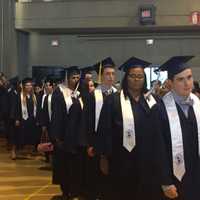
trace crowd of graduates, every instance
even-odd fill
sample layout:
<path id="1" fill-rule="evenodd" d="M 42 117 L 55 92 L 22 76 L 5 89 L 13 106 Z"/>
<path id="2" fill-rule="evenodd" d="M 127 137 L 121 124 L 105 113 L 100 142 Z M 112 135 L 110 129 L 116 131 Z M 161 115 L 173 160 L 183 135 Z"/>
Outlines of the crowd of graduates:
<path id="1" fill-rule="evenodd" d="M 82 68 L 75 66 L 67 67 L 65 75 L 56 81 L 51 73 L 42 81 L 35 81 L 31 78 L 27 77 L 20 81 L 16 78 L 8 80 L 4 74 L 0 73 L 0 117 L 8 143 L 11 147 L 11 160 L 17 160 L 21 149 L 28 145 L 32 147 L 32 151 L 38 151 L 44 153 L 46 160 L 51 162 L 52 168 L 52 182 L 59 185 L 63 195 L 55 198 L 62 200 L 70 199 L 101 200 L 122 200 L 126 199 L 139 200 L 162 200 L 166 199 L 189 200 L 199 200 L 200 169 L 199 146 L 200 133 L 196 109 L 188 98 L 192 91 L 195 96 L 191 101 L 197 103 L 200 96 L 200 89 L 198 83 L 193 81 L 191 68 L 185 63 L 192 57 L 183 57 L 179 56 L 171 59 L 162 65 L 160 70 L 168 70 L 168 78 L 163 84 L 158 80 L 152 81 L 152 88 L 148 90 L 146 84 L 146 77 L 144 68 L 150 66 L 149 62 L 133 57 L 122 64 L 119 68 L 124 74 L 121 85 L 115 85 L 116 72 L 117 68 L 113 60 L 109 57 L 90 67 Z M 180 122 L 171 120 L 170 109 L 168 112 L 169 98 L 175 99 L 177 112 L 173 110 L 172 117 L 175 112 Z M 175 134 L 172 127 L 178 127 L 182 132 Z M 97 72 L 97 80 L 93 80 L 93 71 Z M 178 102 L 183 99 L 187 102 L 183 105 Z M 182 86 L 185 93 L 180 93 Z M 175 137 L 179 145 L 173 141 Z M 181 169 L 185 172 L 180 176 Z M 174 157 L 174 152 L 178 152 Z M 177 166 L 173 163 L 177 161 Z M 178 173 L 174 171 L 176 167 Z"/>

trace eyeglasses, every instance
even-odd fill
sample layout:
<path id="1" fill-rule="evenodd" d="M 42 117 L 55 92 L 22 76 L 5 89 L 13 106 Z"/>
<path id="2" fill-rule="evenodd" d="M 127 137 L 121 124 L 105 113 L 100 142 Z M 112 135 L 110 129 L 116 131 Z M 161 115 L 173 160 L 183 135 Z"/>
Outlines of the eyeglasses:
<path id="1" fill-rule="evenodd" d="M 137 74 L 128 74 L 129 77 L 135 80 L 138 79 L 139 80 L 143 80 L 144 79 L 144 75 L 140 74 L 135 75 Z"/>
<path id="2" fill-rule="evenodd" d="M 27 87 L 31 87 L 33 85 L 31 84 L 26 84 L 23 86 Z"/>

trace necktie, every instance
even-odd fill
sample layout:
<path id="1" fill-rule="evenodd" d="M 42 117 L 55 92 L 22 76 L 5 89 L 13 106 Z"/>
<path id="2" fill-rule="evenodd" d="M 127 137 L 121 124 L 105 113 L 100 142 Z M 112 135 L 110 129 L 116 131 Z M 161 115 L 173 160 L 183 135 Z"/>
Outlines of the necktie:
<path id="1" fill-rule="evenodd" d="M 189 99 L 181 101 L 180 104 L 183 105 L 193 106 L 194 103 L 192 99 L 189 98 Z"/>

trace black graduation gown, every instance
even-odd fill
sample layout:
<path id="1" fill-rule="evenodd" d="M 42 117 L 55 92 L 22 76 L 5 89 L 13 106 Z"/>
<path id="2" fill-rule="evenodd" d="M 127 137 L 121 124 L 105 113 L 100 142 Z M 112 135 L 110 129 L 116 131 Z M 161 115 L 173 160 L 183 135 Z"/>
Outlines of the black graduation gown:
<path id="1" fill-rule="evenodd" d="M 15 115 L 16 111 L 15 112 L 16 107 L 17 97 L 18 92 L 12 88 L 10 88 L 10 90 L 8 92 L 8 97 L 9 111 L 9 119 L 15 119 Z"/>
<path id="2" fill-rule="evenodd" d="M 160 181 L 160 185 L 166 185 L 175 184 L 178 189 L 179 196 L 176 200 L 198 200 L 200 197 L 200 159 L 198 153 L 198 140 L 197 125 L 195 117 L 193 108 L 191 107 L 189 108 L 188 119 L 178 104 L 176 104 L 177 109 L 180 120 L 182 131 L 183 140 L 184 156 L 185 162 L 186 172 L 181 182 L 180 183 L 173 174 L 172 149 L 171 138 L 169 124 L 166 109 L 163 102 L 153 107 L 152 112 L 152 124 L 155 141 L 155 147 L 157 170 Z"/>
<path id="3" fill-rule="evenodd" d="M 44 99 L 43 105 L 43 109 L 41 106 L 40 118 L 39 116 L 40 125 L 44 127 L 49 128 L 50 119 L 49 117 L 48 102 L 48 95 L 46 95 Z"/>
<path id="4" fill-rule="evenodd" d="M 42 101 L 44 93 L 45 92 L 39 92 L 41 93 L 34 95 L 36 96 L 38 109 L 37 110 L 38 114 L 37 112 L 38 116 L 37 116 L 39 124 L 42 125 L 39 123 L 43 120 L 41 120 L 42 116 Z"/>
<path id="5" fill-rule="evenodd" d="M 130 99 L 133 110 L 134 116 L 135 127 L 136 145 L 132 151 L 128 152 L 123 146 L 123 122 L 121 106 L 120 99 L 120 95 L 121 94 L 117 93 L 110 96 L 105 100 L 101 114 L 99 125 L 98 135 L 99 139 L 98 148 L 100 154 L 104 154 L 109 160 L 109 172 L 114 190 L 113 189 L 112 199 L 120 199 L 118 200 L 127 199 L 137 199 L 142 200 L 151 199 L 153 200 L 158 199 L 156 192 L 159 191 L 157 183 L 153 176 L 156 173 L 153 171 L 152 154 L 152 138 L 150 130 L 150 109 L 143 96 L 137 102 L 131 98 Z"/>
<path id="6" fill-rule="evenodd" d="M 18 137 L 17 139 L 19 143 L 19 145 L 36 145 L 38 141 L 39 134 L 39 130 L 37 125 L 38 119 L 38 105 L 36 108 L 36 116 L 34 116 L 34 103 L 32 97 L 28 98 L 28 97 L 26 98 L 28 115 L 29 116 L 27 120 L 24 120 L 22 117 L 21 101 L 20 94 L 18 94 L 17 98 L 16 107 L 15 122 L 16 120 L 20 121 L 19 133 L 17 137 Z"/>
<path id="7" fill-rule="evenodd" d="M 8 139 L 8 133 L 7 126 L 9 111 L 8 96 L 8 92 L 6 88 L 2 87 L 0 87 L 0 121 L 1 125 L 0 123 L 1 132 L 5 133 L 5 134 Z"/>
<path id="8" fill-rule="evenodd" d="M 96 105 L 94 93 L 92 93 L 85 96 L 84 109 L 83 114 L 85 118 L 84 121 L 84 127 L 81 132 L 82 136 L 82 140 L 87 147 L 94 147 L 94 150 L 96 154 L 94 157 L 90 157 L 86 154 L 86 169 L 85 173 L 86 179 L 85 185 L 86 185 L 88 195 L 92 198 L 96 198 L 99 196 L 105 196 L 106 190 L 107 192 L 108 184 L 109 184 L 108 177 L 103 175 L 100 170 L 100 165 L 99 158 L 100 160 L 98 149 L 99 139 L 95 130 L 95 113 Z M 103 93 L 103 102 L 108 97 L 107 95 Z"/>
<path id="9" fill-rule="evenodd" d="M 53 160 L 53 184 L 59 184 L 66 189 L 62 192 L 68 193 L 68 192 L 76 194 L 79 193 L 80 189 L 81 182 L 82 168 L 81 158 L 79 146 L 79 128 L 82 110 L 79 102 L 77 99 L 73 99 L 73 103 L 69 110 L 68 114 L 63 94 L 58 87 L 54 92 L 52 96 L 52 117 L 49 130 L 49 134 L 50 138 L 54 145 Z"/>
<path id="10" fill-rule="evenodd" d="M 87 129 L 85 133 L 85 138 L 87 142 L 87 146 L 91 146 L 95 147 L 95 150 L 98 150 L 96 149 L 98 142 L 99 137 L 98 139 L 95 129 L 95 127 L 96 105 L 94 93 L 87 95 L 87 97 L 85 107 L 86 125 L 87 123 L 86 129 Z M 109 95 L 107 96 L 103 92 L 103 104 L 105 100 Z M 100 113 L 99 121 L 100 121 L 101 115 Z M 97 130 L 99 127 L 98 125 L 98 127 Z M 98 130 L 97 131 L 98 133 Z"/>
<path id="11" fill-rule="evenodd" d="M 15 113 L 16 103 L 16 97 L 17 93 L 11 86 L 7 88 L 0 87 L 0 122 L 1 120 L 3 121 L 4 129 L 5 132 L 9 143 L 14 143 L 15 139 L 13 136 L 13 125 L 14 125 L 13 121 Z"/>
<path id="12" fill-rule="evenodd" d="M 38 131 L 37 144 L 39 144 L 41 140 L 42 134 L 42 123 L 41 125 L 43 115 L 42 102 L 44 93 L 43 91 L 39 92 L 41 93 L 35 94 L 36 95 L 37 103 L 37 117 L 38 127 Z"/>
<path id="13" fill-rule="evenodd" d="M 87 113 L 88 111 L 87 116 L 87 126 L 88 124 L 87 129 L 88 127 L 87 132 L 86 135 L 87 133 L 86 139 L 87 137 L 87 142 L 88 146 L 94 146 L 95 140 L 95 98 L 94 93 L 93 93 L 88 96 Z"/>
<path id="14" fill-rule="evenodd" d="M 43 103 L 43 108 L 42 105 L 42 97 L 41 100 L 41 108 L 39 114 L 39 122 L 41 129 L 41 133 L 40 142 L 45 143 L 50 141 L 49 136 L 50 119 L 49 115 L 48 100 L 48 96 L 47 94 L 44 98 Z M 43 132 L 43 128 L 46 128 L 45 132 L 44 130 Z"/>
<path id="15" fill-rule="evenodd" d="M 51 129 L 51 135 L 53 140 L 57 139 L 62 141 L 63 145 L 63 150 L 66 152 L 73 153 L 77 153 L 79 148 L 80 147 L 84 146 L 84 144 L 81 139 L 80 135 L 82 130 L 81 121 L 83 117 L 82 112 L 82 108 L 80 102 L 78 98 L 72 98 L 72 102 L 73 102 L 68 112 L 69 113 L 67 113 L 65 101 L 62 93 L 57 91 L 53 94 L 52 99 L 52 118 L 50 127 Z M 49 117 L 47 109 L 48 109 L 48 95 L 45 99 L 44 106 L 44 115 L 45 115 L 44 119 L 44 123 L 48 124 L 49 120 Z M 54 135 L 54 134 L 58 128 L 58 132 L 62 131 L 60 135 Z M 54 97 L 57 95 L 57 99 Z M 61 94 L 54 94 L 56 93 L 60 93 Z"/>
<path id="16" fill-rule="evenodd" d="M 18 134 L 17 130 L 18 131 L 16 127 L 15 126 L 15 118 L 16 110 L 17 104 L 16 106 L 17 100 L 17 91 L 13 89 L 11 89 L 8 93 L 8 101 L 10 106 L 9 107 L 9 111 L 8 124 L 9 134 L 8 132 L 9 136 L 8 137 L 9 143 L 16 145 L 18 144 Z"/>
<path id="17" fill-rule="evenodd" d="M 92 116 L 93 116 L 91 109 L 94 110 L 94 105 L 95 107 L 94 100 L 94 96 L 89 93 L 89 92 L 83 92 L 80 94 L 83 104 L 83 106 L 81 116 L 81 122 L 79 128 L 80 144 L 82 147 L 86 147 L 91 145 L 92 142 L 91 141 L 89 137 L 90 135 L 88 134 L 89 130 L 89 124 L 92 125 L 91 121 L 93 122 Z M 92 100 L 92 104 L 91 102 Z"/>

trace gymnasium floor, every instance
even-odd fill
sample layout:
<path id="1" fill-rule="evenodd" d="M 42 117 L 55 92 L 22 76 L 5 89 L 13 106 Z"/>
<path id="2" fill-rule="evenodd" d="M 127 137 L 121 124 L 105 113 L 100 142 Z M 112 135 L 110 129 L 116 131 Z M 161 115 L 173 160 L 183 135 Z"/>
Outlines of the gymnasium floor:
<path id="1" fill-rule="evenodd" d="M 53 200 L 55 196 L 60 195 L 60 189 L 56 186 L 51 184 L 51 171 L 45 169 L 45 164 L 43 156 L 39 155 L 27 155 L 27 151 L 21 152 L 21 153 L 16 161 L 11 160 L 9 151 L 6 148 L 5 140 L 0 137 L 0 200 Z"/>

